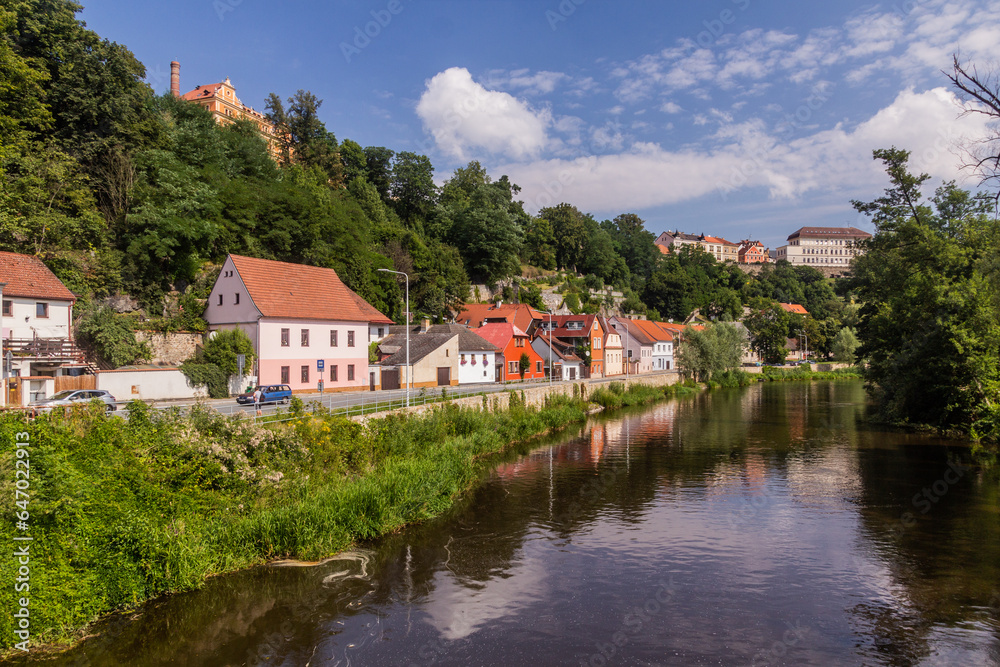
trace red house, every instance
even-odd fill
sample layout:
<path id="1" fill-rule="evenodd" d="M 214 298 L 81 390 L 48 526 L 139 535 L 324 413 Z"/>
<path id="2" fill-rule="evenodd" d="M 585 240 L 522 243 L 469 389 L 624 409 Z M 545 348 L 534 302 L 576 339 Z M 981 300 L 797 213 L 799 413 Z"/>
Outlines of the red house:
<path id="1" fill-rule="evenodd" d="M 528 335 L 523 331 L 509 322 L 490 322 L 475 330 L 477 334 L 501 350 L 496 356 L 496 381 L 503 381 L 521 380 L 520 363 L 522 354 L 527 355 L 529 361 L 528 368 L 524 371 L 523 379 L 540 379 L 545 378 L 545 365 L 543 360 L 533 348 Z"/>

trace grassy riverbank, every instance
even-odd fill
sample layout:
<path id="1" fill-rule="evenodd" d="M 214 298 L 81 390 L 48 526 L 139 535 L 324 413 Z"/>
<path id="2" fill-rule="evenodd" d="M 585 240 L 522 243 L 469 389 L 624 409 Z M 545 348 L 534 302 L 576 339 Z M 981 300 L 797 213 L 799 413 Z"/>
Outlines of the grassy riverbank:
<path id="1" fill-rule="evenodd" d="M 839 369 L 832 371 L 813 371 L 806 366 L 800 366 L 789 369 L 777 367 L 763 366 L 760 373 L 752 373 L 739 369 L 730 370 L 714 374 L 707 384 L 709 388 L 749 386 L 761 382 L 824 380 L 861 379 L 860 373 L 853 367 Z"/>
<path id="2" fill-rule="evenodd" d="M 585 419 L 594 401 L 613 408 L 650 402 L 691 388 L 612 385 L 595 391 L 589 399 L 555 396 L 543 408 L 526 407 L 513 391 L 509 410 L 492 412 L 446 405 L 424 415 L 393 415 L 359 424 L 325 412 L 305 413 L 298 406 L 293 420 L 263 425 L 197 408 L 189 415 L 151 410 L 139 403 L 130 404 L 130 419 L 109 418 L 96 408 L 79 409 L 69 416 L 45 415 L 30 423 L 10 413 L 0 417 L 0 465 L 5 512 L 0 534 L 9 546 L 15 533 L 15 433 L 28 433 L 30 517 L 20 535 L 30 535 L 30 612 L 31 646 L 72 642 L 90 622 L 110 612 L 130 609 L 155 596 L 199 587 L 207 577 L 282 558 L 319 559 L 344 550 L 357 541 L 373 538 L 440 514 L 476 482 L 496 454 L 513 444 Z M 3 609 L 15 609 L 15 569 L 9 556 L 0 573 Z M 7 612 L 0 617 L 0 653 L 9 654 L 17 641 L 13 616 Z"/>

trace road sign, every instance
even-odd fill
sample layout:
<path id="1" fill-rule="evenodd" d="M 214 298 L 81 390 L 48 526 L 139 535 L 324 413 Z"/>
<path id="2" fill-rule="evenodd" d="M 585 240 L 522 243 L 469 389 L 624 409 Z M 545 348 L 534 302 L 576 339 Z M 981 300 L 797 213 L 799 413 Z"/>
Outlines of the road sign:
<path id="1" fill-rule="evenodd" d="M 246 357 L 245 354 L 237 354 L 238 376 L 241 377 L 243 376 L 243 369 L 244 371 Z"/>
<path id="2" fill-rule="evenodd" d="M 321 372 L 324 370 L 325 364 L 325 360 L 321 359 L 317 360 L 317 370 Z"/>

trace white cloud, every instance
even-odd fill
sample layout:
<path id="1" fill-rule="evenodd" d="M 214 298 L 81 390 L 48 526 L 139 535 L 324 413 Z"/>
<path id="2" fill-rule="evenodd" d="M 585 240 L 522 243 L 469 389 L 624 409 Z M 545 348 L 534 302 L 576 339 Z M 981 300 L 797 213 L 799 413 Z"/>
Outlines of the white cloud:
<path id="1" fill-rule="evenodd" d="M 683 110 L 680 105 L 672 101 L 668 101 L 662 105 L 660 109 L 664 112 L 670 114 L 675 114 L 679 113 Z"/>
<path id="2" fill-rule="evenodd" d="M 504 166 L 502 170 L 523 188 L 523 197 L 530 210 L 567 200 L 585 211 L 604 212 L 645 209 L 748 188 L 766 188 L 772 199 L 794 199 L 809 193 L 842 195 L 845 203 L 853 197 L 862 198 L 872 196 L 872 184 L 886 182 L 881 166 L 871 159 L 873 149 L 894 146 L 912 151 L 911 170 L 926 172 L 938 179 L 962 179 L 955 147 L 966 137 L 981 137 L 986 131 L 985 120 L 976 115 L 959 118 L 961 110 L 954 94 L 942 87 L 923 92 L 904 91 L 890 104 L 851 130 L 841 125 L 792 140 L 768 131 L 760 120 L 724 125 L 713 135 L 713 148 L 669 150 L 652 143 L 634 143 L 631 149 L 615 154 L 573 159 L 548 159 Z M 718 119 L 726 114 L 714 111 Z"/>
<path id="3" fill-rule="evenodd" d="M 531 158 L 549 144 L 548 129 L 552 122 L 551 114 L 547 109 L 534 110 L 526 103 L 504 92 L 487 89 L 475 81 L 467 69 L 455 67 L 441 72 L 428 81 L 416 109 L 426 131 L 433 136 L 438 147 L 449 155 L 460 160 L 466 160 L 470 150 L 477 149 L 518 159 Z"/>

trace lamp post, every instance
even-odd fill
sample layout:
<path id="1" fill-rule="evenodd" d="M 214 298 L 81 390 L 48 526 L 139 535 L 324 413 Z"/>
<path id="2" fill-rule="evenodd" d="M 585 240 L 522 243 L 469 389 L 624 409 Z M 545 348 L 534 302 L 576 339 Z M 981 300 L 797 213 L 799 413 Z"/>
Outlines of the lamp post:
<path id="1" fill-rule="evenodd" d="M 410 333 L 409 312 L 408 279 L 408 273 L 381 268 L 377 271 L 396 274 L 404 276 L 406 283 L 406 310 L 405 317 L 407 357 L 406 392 L 406 406 L 410 407 L 410 389 L 412 382 L 411 373 L 412 375 L 412 368 L 410 364 L 410 342 L 409 337 Z"/>
<path id="2" fill-rule="evenodd" d="M 628 348 L 629 342 L 629 332 L 628 321 L 627 317 L 624 321 L 626 330 L 625 347 L 625 377 L 626 381 L 625 385 L 627 388 L 627 382 L 629 373 L 630 357 L 630 349 Z"/>
<path id="3" fill-rule="evenodd" d="M 552 338 L 552 313 L 550 309 L 547 313 L 549 316 L 548 339 L 549 355 L 549 383 L 551 388 L 553 381 L 553 375 L 554 369 L 552 359 L 552 347 L 553 343 Z"/>

